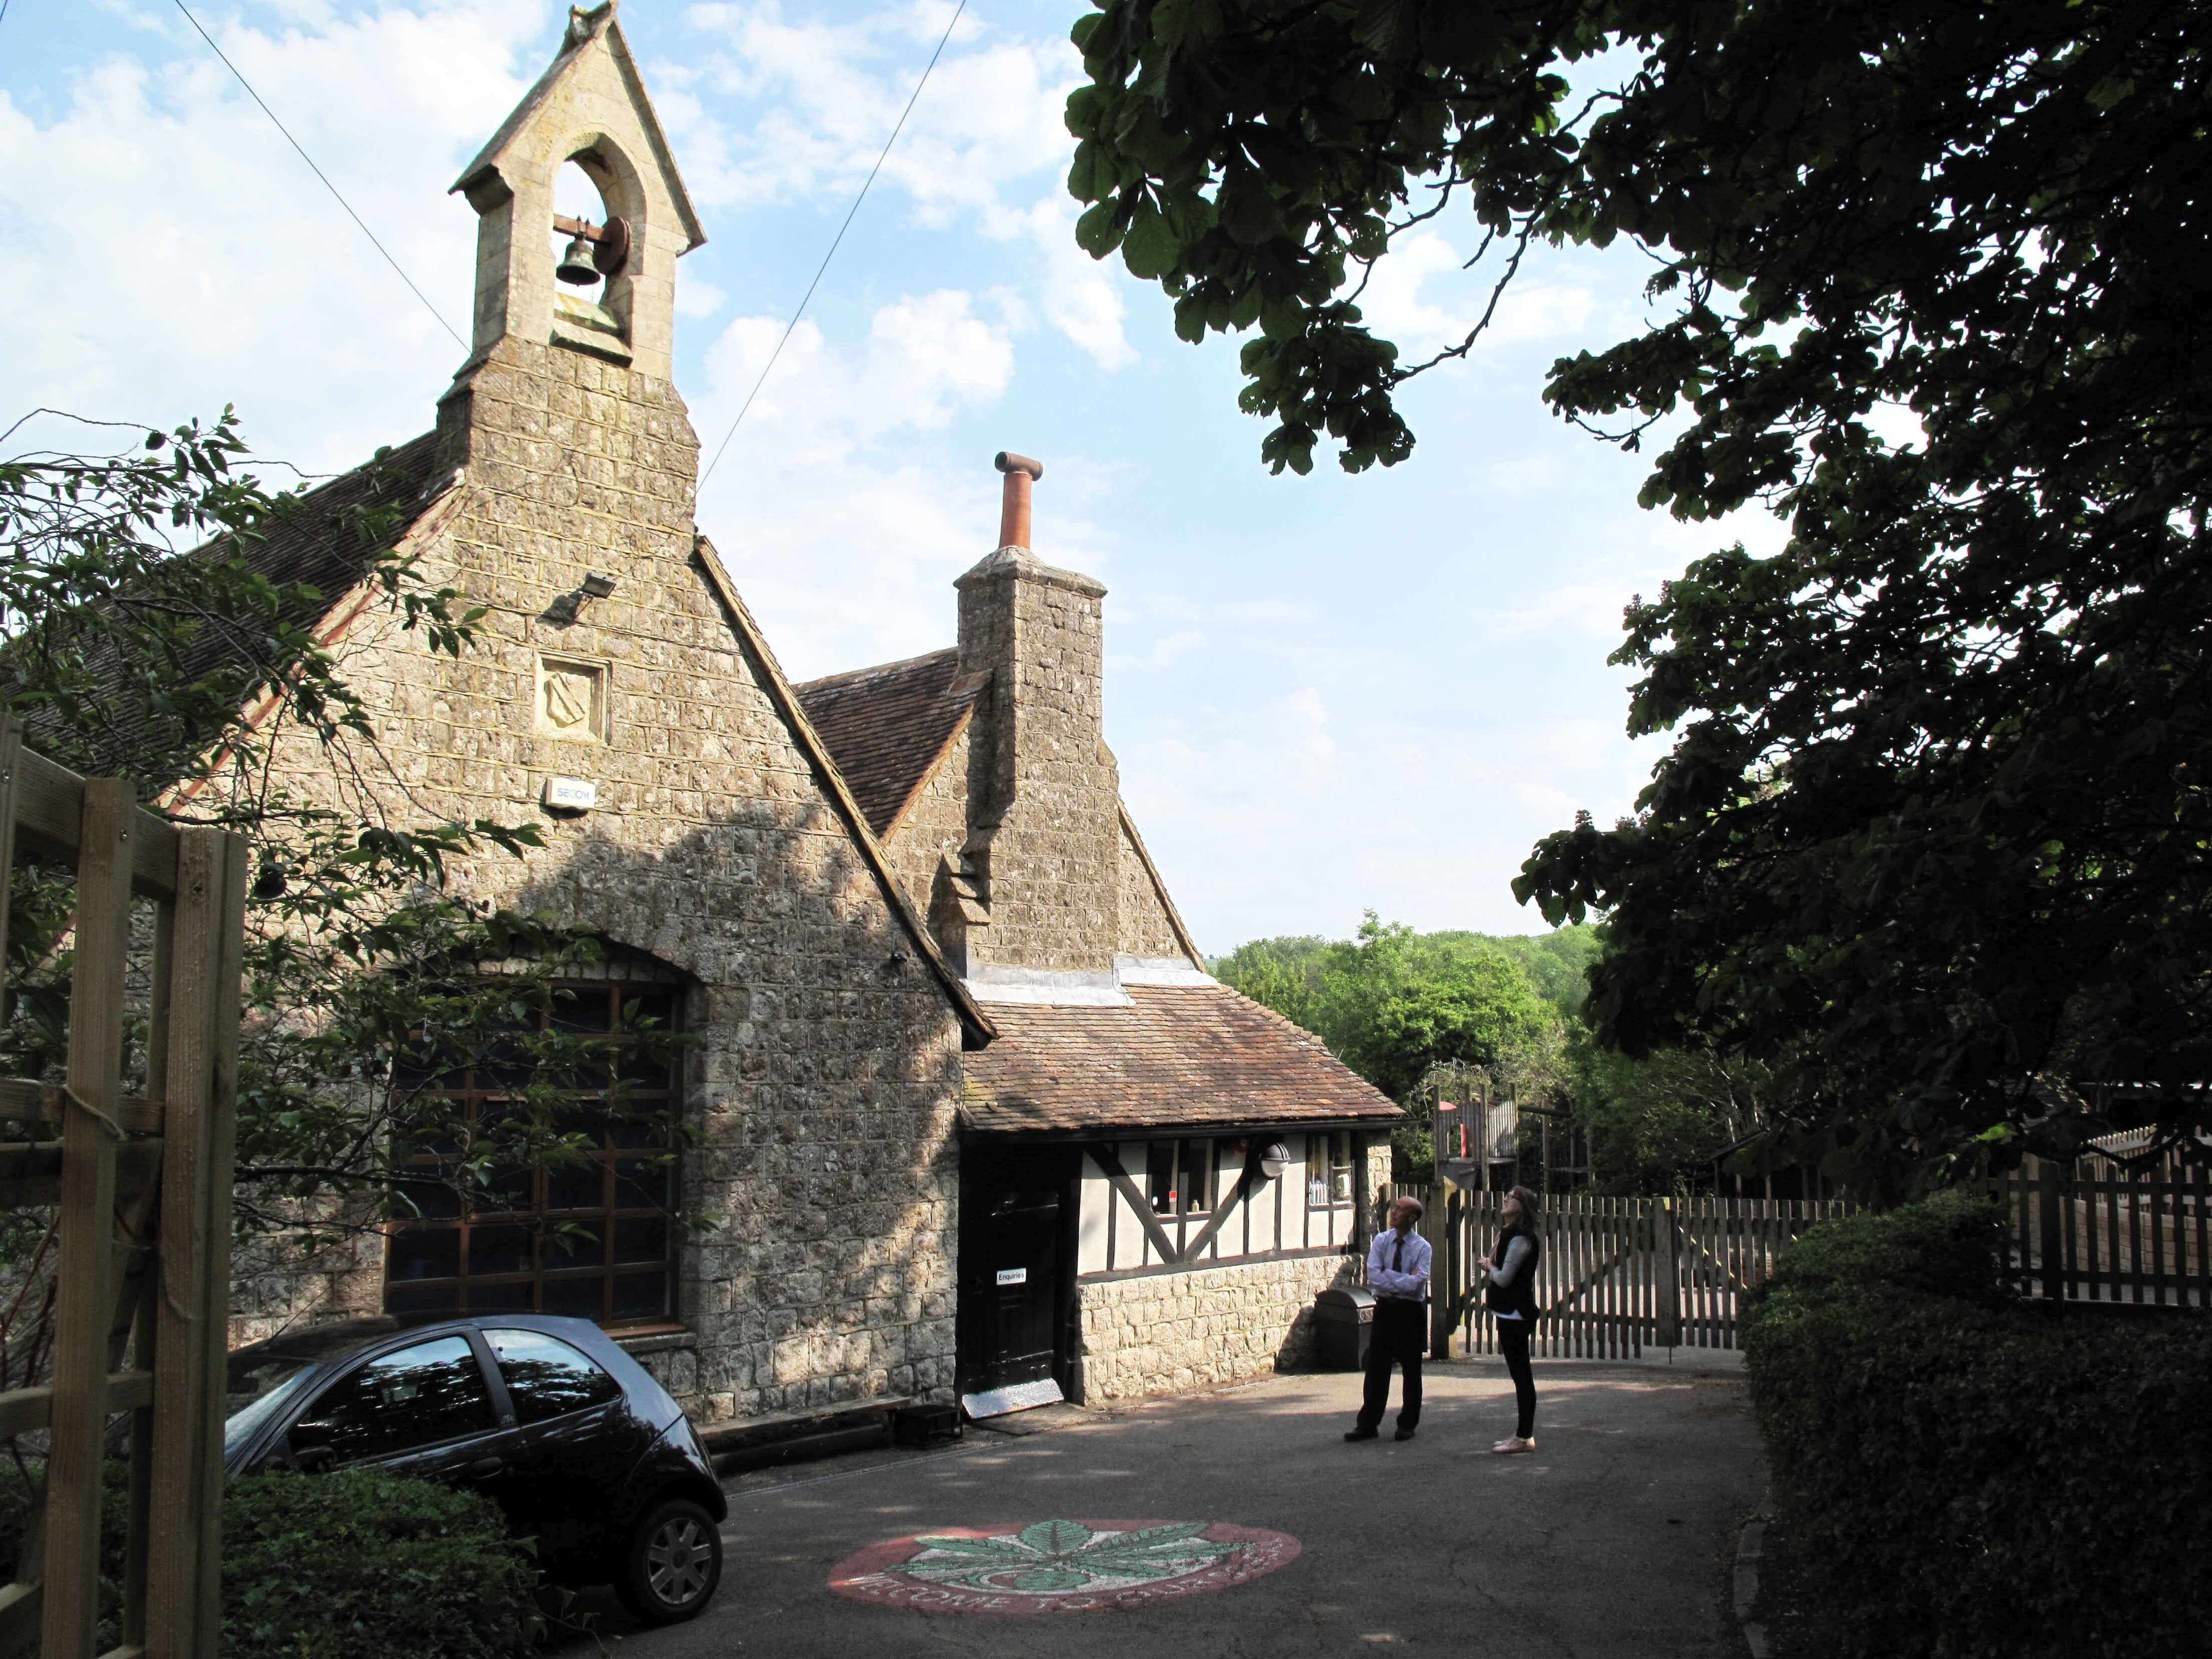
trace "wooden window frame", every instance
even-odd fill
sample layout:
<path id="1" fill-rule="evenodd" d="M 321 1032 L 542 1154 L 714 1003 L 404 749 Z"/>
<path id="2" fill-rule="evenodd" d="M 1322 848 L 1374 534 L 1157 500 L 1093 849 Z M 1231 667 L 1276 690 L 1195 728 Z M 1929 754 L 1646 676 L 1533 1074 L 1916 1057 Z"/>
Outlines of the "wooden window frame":
<path id="1" fill-rule="evenodd" d="M 606 1330 L 672 1328 L 677 1317 L 677 1242 L 672 1219 L 682 1173 L 667 1145 L 645 1145 L 643 1125 L 608 1124 L 586 1164 L 530 1170 L 525 1197 L 517 1205 L 493 1210 L 464 1203 L 456 1215 L 393 1219 L 386 1227 L 383 1303 L 386 1313 L 408 1322 L 494 1313 L 544 1313 L 589 1318 Z M 622 1031 L 625 1008 L 634 999 L 666 998 L 662 1030 L 681 1031 L 684 998 L 681 986 L 617 979 L 556 981 L 556 998 L 605 998 L 605 1030 L 611 1045 L 635 1042 Z M 419 1278 L 394 1278 L 395 1246 L 404 1235 L 455 1231 L 454 1273 Z M 478 1230 L 528 1228 L 526 1267 L 471 1273 L 471 1260 Z M 592 1206 L 549 1209 L 549 1182 L 582 1166 L 600 1170 L 600 1202 Z M 453 1086 L 434 1091 L 461 1102 L 464 1121 L 473 1127 L 485 1106 L 500 1103 L 503 1089 L 471 1067 Z M 681 1056 L 670 1058 L 666 1083 L 657 1089 L 632 1081 L 625 1094 L 626 1107 L 647 1110 L 680 1105 L 683 1095 Z M 659 1222 L 659 1253 L 616 1260 L 624 1227 Z M 652 1311 L 617 1308 L 617 1285 L 659 1276 L 662 1291 Z M 598 1262 L 580 1261 L 593 1243 L 567 1253 L 546 1236 L 550 1225 L 580 1223 L 595 1236 Z M 624 1169 L 649 1170 L 638 1191 L 623 1192 Z M 407 1158 L 407 1165 L 435 1169 L 442 1156 L 434 1151 Z M 572 1288 L 596 1281 L 599 1290 L 595 1311 Z M 576 1004 L 556 1001 L 550 1020 Z M 650 1201 L 654 1191 L 668 1202 Z"/>

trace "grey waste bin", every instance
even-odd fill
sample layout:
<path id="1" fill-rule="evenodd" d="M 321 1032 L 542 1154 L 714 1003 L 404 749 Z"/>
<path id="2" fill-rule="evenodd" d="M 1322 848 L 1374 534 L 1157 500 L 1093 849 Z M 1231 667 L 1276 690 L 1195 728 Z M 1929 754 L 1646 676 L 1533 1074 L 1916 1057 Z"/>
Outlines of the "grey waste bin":
<path id="1" fill-rule="evenodd" d="M 1332 1287 L 1320 1291 L 1315 1303 L 1319 1364 L 1323 1370 L 1364 1370 L 1366 1365 L 1374 1320 L 1374 1297 L 1370 1291 L 1355 1287 Z"/>

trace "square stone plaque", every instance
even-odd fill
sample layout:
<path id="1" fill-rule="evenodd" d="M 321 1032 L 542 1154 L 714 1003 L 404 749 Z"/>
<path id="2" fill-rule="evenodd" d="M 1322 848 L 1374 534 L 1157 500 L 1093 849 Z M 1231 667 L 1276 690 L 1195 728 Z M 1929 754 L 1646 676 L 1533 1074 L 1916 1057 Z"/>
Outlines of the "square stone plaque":
<path id="1" fill-rule="evenodd" d="M 609 740 L 606 664 L 542 655 L 538 662 L 535 729 L 540 735 L 602 744 Z"/>

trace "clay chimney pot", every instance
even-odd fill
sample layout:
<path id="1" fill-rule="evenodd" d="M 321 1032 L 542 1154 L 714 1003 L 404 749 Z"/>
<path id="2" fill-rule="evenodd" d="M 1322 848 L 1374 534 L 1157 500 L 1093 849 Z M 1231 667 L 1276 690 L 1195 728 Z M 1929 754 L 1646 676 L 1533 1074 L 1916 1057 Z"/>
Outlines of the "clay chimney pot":
<path id="1" fill-rule="evenodd" d="M 999 546 L 1031 547 L 1032 520 L 1031 492 L 1034 482 L 1042 478 L 1044 469 L 1040 461 L 1008 452 L 1000 452 L 994 457 L 994 467 L 1004 475 L 1001 526 Z"/>

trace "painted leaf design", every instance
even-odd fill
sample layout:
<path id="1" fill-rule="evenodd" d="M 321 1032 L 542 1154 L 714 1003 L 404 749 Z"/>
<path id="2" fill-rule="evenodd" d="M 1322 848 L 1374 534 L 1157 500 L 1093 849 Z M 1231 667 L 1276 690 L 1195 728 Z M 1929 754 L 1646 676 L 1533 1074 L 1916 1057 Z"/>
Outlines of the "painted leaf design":
<path id="1" fill-rule="evenodd" d="M 1109 1576 L 1152 1578 L 1191 1571 L 1238 1551 L 1237 1546 L 1205 1545 L 1194 1549 L 1170 1552 L 1133 1552 L 1127 1554 L 1106 1553 L 1085 1557 L 1077 1564 L 1093 1572 Z"/>
<path id="2" fill-rule="evenodd" d="M 1042 1553 L 1054 1556 L 1072 1555 L 1091 1542 L 1094 1536 L 1091 1529 L 1077 1521 L 1053 1520 L 1034 1523 L 1024 1528 L 1018 1536 L 1021 1543 Z"/>
<path id="3" fill-rule="evenodd" d="M 1147 1549 L 1158 1545 L 1195 1537 L 1214 1523 L 1208 1522 L 1186 1522 L 1171 1523 L 1114 1534 L 1097 1535 L 1086 1547 L 1089 1551 L 1109 1550 L 1117 1553 L 1130 1549 Z"/>
<path id="4" fill-rule="evenodd" d="M 1026 1561 L 1033 1559 L 1030 1552 L 1017 1546 L 1011 1540 L 998 1537 L 931 1536 L 920 1536 L 915 1541 L 930 1550 L 965 1556 L 979 1556 L 1017 1561 Z"/>
<path id="5" fill-rule="evenodd" d="M 1021 1574 L 1012 1581 L 1012 1587 L 1014 1590 L 1028 1592 L 1045 1592 L 1082 1589 L 1092 1581 L 1091 1574 L 1060 1567 L 1047 1567 Z"/>

